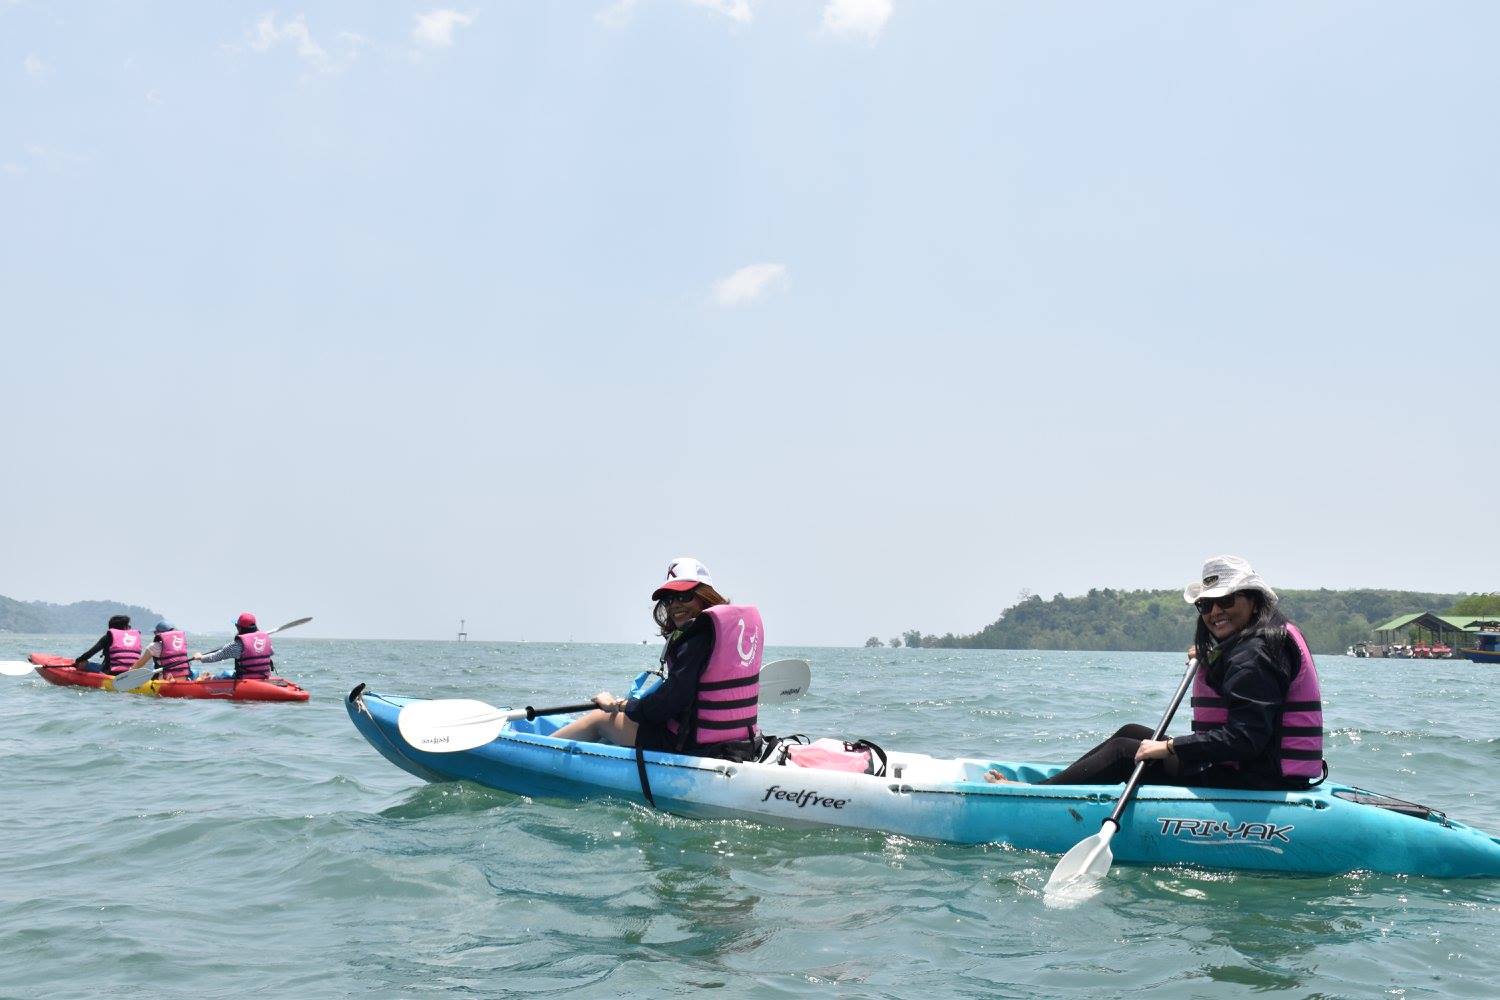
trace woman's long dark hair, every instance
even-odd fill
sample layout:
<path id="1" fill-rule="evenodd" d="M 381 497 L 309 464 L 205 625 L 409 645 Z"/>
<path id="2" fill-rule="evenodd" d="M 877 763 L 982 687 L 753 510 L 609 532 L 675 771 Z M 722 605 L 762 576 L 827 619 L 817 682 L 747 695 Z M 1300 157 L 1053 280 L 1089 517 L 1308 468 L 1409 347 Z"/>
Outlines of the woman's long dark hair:
<path id="1" fill-rule="evenodd" d="M 1236 593 L 1243 594 L 1254 602 L 1251 618 L 1243 630 L 1229 638 L 1236 639 L 1258 634 L 1276 649 L 1280 649 L 1291 640 L 1286 630 L 1288 619 L 1280 612 L 1279 603 L 1268 600 L 1264 594 L 1257 590 L 1244 590 Z M 1194 642 L 1199 654 L 1199 659 L 1207 672 L 1216 673 L 1222 670 L 1223 664 L 1210 657 L 1210 651 L 1218 646 L 1219 642 L 1206 627 L 1203 614 L 1197 614 Z"/>
<path id="2" fill-rule="evenodd" d="M 728 599 L 715 590 L 711 585 L 700 583 L 693 588 L 692 593 L 702 599 L 706 608 L 731 603 Z M 658 601 L 653 610 L 653 618 L 663 637 L 670 637 L 675 630 L 664 602 Z"/>

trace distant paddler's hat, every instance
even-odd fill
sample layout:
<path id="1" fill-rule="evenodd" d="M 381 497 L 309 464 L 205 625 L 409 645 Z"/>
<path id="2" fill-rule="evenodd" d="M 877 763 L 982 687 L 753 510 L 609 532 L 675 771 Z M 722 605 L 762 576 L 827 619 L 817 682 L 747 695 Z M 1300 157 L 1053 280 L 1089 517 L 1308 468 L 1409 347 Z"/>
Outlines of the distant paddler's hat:
<path id="1" fill-rule="evenodd" d="M 238 617 L 235 623 L 236 627 L 243 628 L 248 627 L 253 628 L 258 627 L 256 618 L 251 612 L 243 612 Z"/>
<path id="2" fill-rule="evenodd" d="M 673 560 L 667 568 L 666 580 L 652 593 L 652 600 L 660 600 L 666 593 L 690 590 L 701 584 L 713 586 L 713 582 L 708 570 L 700 561 L 691 557 L 680 557 Z"/>
<path id="3" fill-rule="evenodd" d="M 168 632 L 175 631 L 175 626 L 167 620 L 160 620 L 155 625 L 153 630 L 156 634 L 160 634 Z"/>
<path id="4" fill-rule="evenodd" d="M 1253 590 L 1261 592 L 1269 603 L 1275 604 L 1278 600 L 1276 593 L 1267 585 L 1246 560 L 1235 556 L 1224 555 L 1209 558 L 1203 565 L 1199 580 L 1186 585 L 1183 595 L 1186 602 L 1192 604 L 1200 599 L 1221 597 L 1238 591 Z"/>

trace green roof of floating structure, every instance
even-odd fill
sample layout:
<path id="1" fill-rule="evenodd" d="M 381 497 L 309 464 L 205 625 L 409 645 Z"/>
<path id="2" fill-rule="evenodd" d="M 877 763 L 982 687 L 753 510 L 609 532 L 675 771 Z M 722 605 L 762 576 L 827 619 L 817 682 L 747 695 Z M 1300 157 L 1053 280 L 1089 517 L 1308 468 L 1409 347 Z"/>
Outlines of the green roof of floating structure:
<path id="1" fill-rule="evenodd" d="M 1475 631 L 1476 623 L 1495 620 L 1497 615 L 1479 615 L 1439 616 L 1426 611 L 1401 616 L 1383 624 L 1373 627 L 1375 632 L 1399 631 L 1413 626 L 1420 627 L 1432 632 L 1445 631 Z"/>
<path id="2" fill-rule="evenodd" d="M 1381 625 L 1375 626 L 1374 631 L 1378 632 L 1393 631 L 1407 627 L 1417 620 L 1427 615 L 1427 612 L 1420 612 L 1402 616 Z"/>

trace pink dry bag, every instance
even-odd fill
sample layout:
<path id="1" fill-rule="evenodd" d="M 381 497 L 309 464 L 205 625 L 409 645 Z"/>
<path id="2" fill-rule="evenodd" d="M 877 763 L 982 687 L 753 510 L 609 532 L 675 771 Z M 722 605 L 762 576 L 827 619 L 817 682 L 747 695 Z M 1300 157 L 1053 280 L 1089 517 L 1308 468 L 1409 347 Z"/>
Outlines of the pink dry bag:
<path id="1" fill-rule="evenodd" d="M 886 757 L 881 748 L 865 740 L 851 742 L 835 739 L 825 738 L 816 740 L 807 745 L 790 744 L 785 747 L 785 761 L 787 765 L 808 768 L 843 771 L 883 776 L 886 769 Z"/>

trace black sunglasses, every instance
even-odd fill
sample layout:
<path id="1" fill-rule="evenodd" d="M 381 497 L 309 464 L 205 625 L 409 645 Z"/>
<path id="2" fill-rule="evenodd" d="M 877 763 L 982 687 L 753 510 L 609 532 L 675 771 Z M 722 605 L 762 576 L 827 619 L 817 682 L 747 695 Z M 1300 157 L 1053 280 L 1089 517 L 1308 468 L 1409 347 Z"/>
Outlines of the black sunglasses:
<path id="1" fill-rule="evenodd" d="M 685 604 L 694 599 L 694 594 L 692 590 L 687 591 L 668 593 L 661 598 L 661 602 L 666 605 L 679 604 Z"/>
<path id="2" fill-rule="evenodd" d="M 1206 615 L 1216 607 L 1227 610 L 1233 607 L 1241 593 L 1237 591 L 1218 598 L 1203 598 L 1194 602 L 1194 606 L 1200 615 Z"/>

